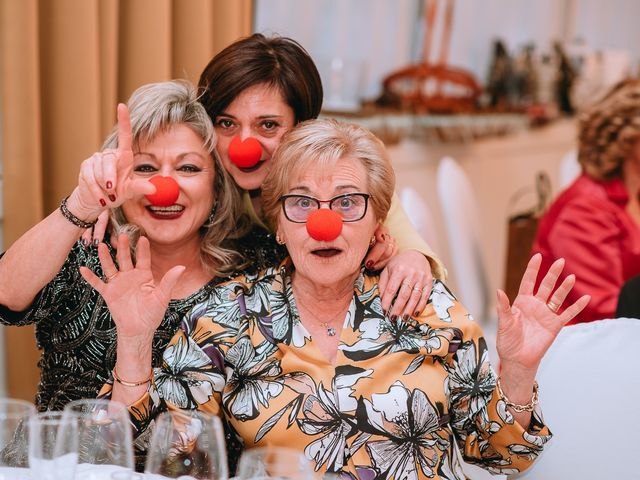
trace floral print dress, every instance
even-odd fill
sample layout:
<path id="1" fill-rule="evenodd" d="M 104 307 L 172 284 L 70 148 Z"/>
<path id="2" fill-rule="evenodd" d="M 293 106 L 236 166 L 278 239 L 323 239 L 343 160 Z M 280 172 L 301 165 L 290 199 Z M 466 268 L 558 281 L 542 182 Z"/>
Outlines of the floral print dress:
<path id="1" fill-rule="evenodd" d="M 538 411 L 534 412 L 528 432 L 519 426 L 496 393 L 496 376 L 489 363 L 487 349 L 480 328 L 442 282 L 435 280 L 428 306 L 421 316 L 408 322 L 392 321 L 383 314 L 377 287 L 378 277 L 362 272 L 355 283 L 353 299 L 345 318 L 335 365 L 327 362 L 300 320 L 291 287 L 292 264 L 288 261 L 257 276 L 242 276 L 218 286 L 208 301 L 197 306 L 183 319 L 181 327 L 164 353 L 164 366 L 155 369 L 154 381 L 147 392 L 130 410 L 140 445 L 146 442 L 155 415 L 169 408 L 197 409 L 221 415 L 247 447 L 270 444 L 303 450 L 318 472 L 341 473 L 345 478 L 442 479 L 465 479 L 457 460 L 456 443 L 467 462 L 477 463 L 493 473 L 516 473 L 529 466 L 551 436 Z M 110 388 L 108 383 L 102 393 L 108 397 Z"/>

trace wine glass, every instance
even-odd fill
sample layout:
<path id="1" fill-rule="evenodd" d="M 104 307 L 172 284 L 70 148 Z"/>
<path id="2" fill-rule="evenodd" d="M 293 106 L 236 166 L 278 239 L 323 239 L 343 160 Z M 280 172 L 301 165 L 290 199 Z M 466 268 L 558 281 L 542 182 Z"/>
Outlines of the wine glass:
<path id="1" fill-rule="evenodd" d="M 28 478 L 28 420 L 31 416 L 36 414 L 36 410 L 33 404 L 22 400 L 12 399 L 0 399 L 0 480 L 22 478 Z M 17 467 L 23 470 L 16 470 Z"/>
<path id="2" fill-rule="evenodd" d="M 171 478 L 211 479 L 224 480 L 228 479 L 228 470 L 224 435 L 221 420 L 217 417 L 193 410 L 188 411 L 180 410 L 164 412 L 158 416 L 155 423 L 146 459 L 145 474 L 149 474 Z"/>
<path id="3" fill-rule="evenodd" d="M 32 478 L 44 480 L 67 480 L 73 478 L 77 464 L 78 450 L 78 432 L 76 419 L 69 416 L 65 417 L 61 411 L 50 411 L 33 415 L 29 418 L 28 429 L 29 442 L 28 440 L 29 465 Z"/>
<path id="4" fill-rule="evenodd" d="M 118 402 L 101 399 L 82 399 L 68 403 L 64 409 L 64 417 L 74 418 L 77 422 L 79 446 L 78 451 L 78 463 L 76 477 L 89 478 L 108 478 L 111 472 L 125 469 L 134 470 L 133 444 L 129 413 L 126 406 Z"/>
<path id="5" fill-rule="evenodd" d="M 242 453 L 239 461 L 237 473 L 237 477 L 240 479 L 274 478 L 292 480 L 309 480 L 314 479 L 313 468 L 310 462 L 301 451 L 288 448 L 271 446 L 266 446 L 247 450 Z"/>

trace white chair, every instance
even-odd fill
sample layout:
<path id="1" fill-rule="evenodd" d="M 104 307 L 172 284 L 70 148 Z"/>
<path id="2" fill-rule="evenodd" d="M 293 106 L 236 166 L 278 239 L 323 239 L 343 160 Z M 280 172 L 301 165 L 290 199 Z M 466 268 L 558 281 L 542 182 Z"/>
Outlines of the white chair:
<path id="1" fill-rule="evenodd" d="M 566 189 L 581 173 L 581 167 L 577 159 L 577 149 L 574 148 L 566 153 L 560 162 L 559 171 L 559 191 Z"/>
<path id="2" fill-rule="evenodd" d="M 450 157 L 444 157 L 440 162 L 437 173 L 437 189 L 448 239 L 451 263 L 449 271 L 457 287 L 456 292 L 463 304 L 479 323 L 483 323 L 487 320 L 490 306 L 487 276 L 482 257 L 479 240 L 480 234 L 479 214 L 475 197 L 471 184 L 466 174 L 459 164 Z"/>
<path id="3" fill-rule="evenodd" d="M 638 459 L 637 431 L 640 426 L 640 374 L 637 369 L 640 364 L 640 319 L 619 318 L 574 325 L 564 328 L 543 359 L 537 376 L 540 387 L 540 399 L 545 421 L 554 435 L 532 468 L 509 479 L 562 480 L 572 478 L 584 480 L 608 479 L 627 480 L 640 478 L 640 466 Z"/>
<path id="4" fill-rule="evenodd" d="M 415 189 L 411 187 L 404 187 L 400 193 L 400 201 L 404 210 L 413 226 L 423 239 L 427 242 L 434 252 L 440 252 L 439 243 L 436 235 L 435 222 L 431 210 L 425 201 Z"/>

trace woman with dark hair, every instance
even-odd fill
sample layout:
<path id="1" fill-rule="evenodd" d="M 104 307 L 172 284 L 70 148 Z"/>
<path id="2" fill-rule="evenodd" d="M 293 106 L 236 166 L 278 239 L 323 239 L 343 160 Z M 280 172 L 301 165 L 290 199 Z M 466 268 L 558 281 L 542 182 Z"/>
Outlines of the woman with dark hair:
<path id="1" fill-rule="evenodd" d="M 212 119 L 219 139 L 217 149 L 224 166 L 245 194 L 245 207 L 256 223 L 264 225 L 261 187 L 270 166 L 270 160 L 285 133 L 302 121 L 316 118 L 320 113 L 323 97 L 323 90 L 319 74 L 313 60 L 300 44 L 289 38 L 276 36 L 270 37 L 257 33 L 233 43 L 216 55 L 203 70 L 199 82 L 201 101 Z M 394 194 L 390 212 L 383 227 L 379 228 L 364 262 L 367 269 L 374 271 L 383 269 L 380 284 L 383 308 L 395 316 L 408 317 L 425 309 L 431 287 L 432 271 L 436 278 L 443 279 L 446 271 L 430 248 L 413 228 Z M 253 159 L 237 154 L 238 150 L 252 144 Z"/>

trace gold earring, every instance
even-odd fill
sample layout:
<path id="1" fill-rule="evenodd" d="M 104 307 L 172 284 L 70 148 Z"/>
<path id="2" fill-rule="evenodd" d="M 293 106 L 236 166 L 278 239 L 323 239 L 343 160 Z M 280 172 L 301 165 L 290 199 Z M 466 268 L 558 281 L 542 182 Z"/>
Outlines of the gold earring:
<path id="1" fill-rule="evenodd" d="M 376 242 L 376 237 L 374 236 L 376 235 L 372 236 L 369 243 L 370 247 L 373 247 L 374 246 Z"/>
<path id="2" fill-rule="evenodd" d="M 276 234 L 276 242 L 280 245 L 284 245 L 285 243 L 285 241 L 281 238 L 279 234 Z"/>

